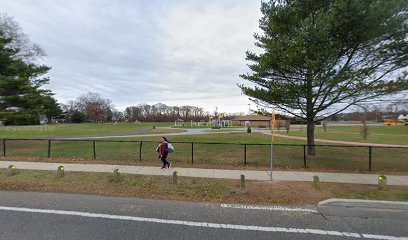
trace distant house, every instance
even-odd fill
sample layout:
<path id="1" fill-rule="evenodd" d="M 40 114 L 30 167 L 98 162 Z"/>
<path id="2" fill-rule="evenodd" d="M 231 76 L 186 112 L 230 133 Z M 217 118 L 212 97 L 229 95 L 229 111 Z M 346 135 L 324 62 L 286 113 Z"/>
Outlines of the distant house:
<path id="1" fill-rule="evenodd" d="M 247 127 L 247 126 L 260 127 L 270 127 L 271 125 L 271 117 L 259 115 L 245 115 L 247 116 L 242 116 L 236 117 L 236 118 L 232 120 L 240 125 Z"/>

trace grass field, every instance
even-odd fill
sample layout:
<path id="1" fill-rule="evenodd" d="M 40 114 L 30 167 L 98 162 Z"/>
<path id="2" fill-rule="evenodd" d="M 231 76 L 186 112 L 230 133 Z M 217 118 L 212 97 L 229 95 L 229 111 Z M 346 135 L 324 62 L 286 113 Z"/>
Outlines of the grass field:
<path id="1" fill-rule="evenodd" d="M 365 141 L 361 134 L 361 126 L 327 126 L 327 132 L 324 132 L 323 127 L 318 126 L 315 131 L 315 138 L 332 140 L 357 142 L 374 143 L 393 144 L 408 145 L 408 126 L 369 126 L 369 133 L 368 137 Z M 294 129 L 287 135 L 294 136 L 299 136 L 306 137 L 306 130 L 304 127 L 302 131 L 298 129 Z M 286 134 L 286 131 L 282 130 L 281 134 Z"/>
<path id="2" fill-rule="evenodd" d="M 261 204 L 283 204 L 293 205 L 316 204 L 322 200 L 330 198 L 349 198 L 402 201 L 408 201 L 408 187 L 388 186 L 386 190 L 379 191 L 376 186 L 365 185 L 320 183 L 320 190 L 314 189 L 310 182 L 293 182 L 277 181 L 273 182 L 261 181 L 246 181 L 246 188 L 241 189 L 238 180 L 192 178 L 180 177 L 177 185 L 173 184 L 171 177 L 159 176 L 148 176 L 121 174 L 121 182 L 113 182 L 112 174 L 98 173 L 66 172 L 64 177 L 57 177 L 56 171 L 46 171 L 18 170 L 18 174 L 10 176 L 6 169 L 0 169 L 0 190 L 59 192 L 95 194 L 114 196 L 141 197 L 146 198 L 197 201 L 203 202 L 224 203 Z"/>
<path id="3" fill-rule="evenodd" d="M 83 136 L 98 136 L 112 134 L 121 134 L 132 133 L 137 132 L 145 128 L 156 126 L 158 127 L 163 126 L 167 127 L 172 125 L 169 123 L 116 123 L 118 124 L 112 123 L 97 124 L 91 123 L 85 123 L 81 124 L 62 124 L 44 125 L 22 126 L 0 126 L 0 138 L 37 138 L 60 137 Z"/>
<path id="4" fill-rule="evenodd" d="M 177 151 L 169 155 L 169 159 L 180 167 L 238 168 L 247 167 L 263 169 L 267 169 L 270 161 L 270 144 L 226 144 L 179 142 L 171 142 Z M 329 146 L 316 146 L 316 156 L 303 155 L 306 149 L 303 145 L 275 144 L 273 148 L 273 159 L 275 168 L 279 170 L 292 169 L 303 169 L 306 160 L 307 170 L 314 171 L 366 172 L 369 170 L 369 147 Z M 48 141 L 32 140 L 6 140 L 6 158 L 19 157 L 37 157 L 51 161 L 57 160 L 61 158 L 68 162 L 82 160 L 92 163 L 94 159 L 93 142 L 84 140 L 78 141 L 51 141 L 50 156 L 48 160 Z M 132 142 L 128 141 L 124 142 L 100 141 L 96 140 L 95 145 L 95 156 L 98 163 L 106 163 L 140 165 L 160 165 L 160 161 L 157 157 L 156 148 L 159 142 Z M 372 172 L 381 173 L 408 174 L 408 148 L 385 148 L 373 147 L 371 152 L 372 160 Z M 3 152 L 3 147 L 0 143 L 0 152 Z"/>
<path id="5" fill-rule="evenodd" d="M 191 135 L 167 136 L 177 150 L 170 155 L 170 160 L 180 166 L 190 166 L 218 168 L 232 168 L 247 167 L 263 169 L 269 167 L 270 157 L 270 136 L 259 133 L 253 133 L 249 134 L 245 132 L 237 133 L 226 133 Z M 273 153 L 274 165 L 277 169 L 303 169 L 306 161 L 307 170 L 319 171 L 367 172 L 369 168 L 369 147 L 330 146 L 316 146 L 316 156 L 309 156 L 304 154 L 306 149 L 303 145 L 307 141 L 282 138 L 275 138 Z M 105 139 L 105 141 L 95 141 L 95 156 L 97 161 L 106 161 L 106 163 L 151 165 L 159 164 L 155 150 L 161 137 L 141 136 L 140 137 Z M 93 135 L 108 134 L 129 133 L 130 130 L 135 131 L 152 126 L 166 126 L 170 123 L 149 123 L 136 125 L 123 123 L 98 125 L 92 124 L 66 125 L 57 125 L 55 130 L 44 134 L 59 136 L 66 135 L 71 136 L 82 130 L 81 135 Z M 408 174 L 408 148 L 384 148 L 372 147 L 371 152 L 372 172 Z M 84 140 L 78 141 L 58 141 L 52 140 L 50 147 L 50 160 L 55 159 L 90 161 L 94 160 L 93 142 Z M 6 157 L 38 157 L 43 159 L 48 157 L 48 141 L 30 140 L 6 140 Z M 356 132 L 359 127 L 351 127 L 329 126 L 328 132 L 324 133 L 322 128 L 316 128 L 316 137 L 338 140 L 352 140 L 360 137 Z M 392 143 L 397 144 L 405 143 L 405 127 L 372 127 L 372 132 L 370 136 L 380 142 L 389 139 L 395 139 Z M 149 133 L 160 134 L 183 131 L 180 129 L 162 129 L 152 129 Z M 16 131 L 20 137 L 33 137 L 32 132 Z M 289 135 L 302 136 L 306 133 L 294 129 Z M 0 153 L 3 153 L 4 146 L 0 143 Z"/>

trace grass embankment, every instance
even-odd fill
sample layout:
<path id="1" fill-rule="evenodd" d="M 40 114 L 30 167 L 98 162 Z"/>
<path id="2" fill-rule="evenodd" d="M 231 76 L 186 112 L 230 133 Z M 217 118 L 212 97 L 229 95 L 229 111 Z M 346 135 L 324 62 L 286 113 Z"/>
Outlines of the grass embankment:
<path id="1" fill-rule="evenodd" d="M 286 182 L 246 181 L 246 188 L 241 190 L 239 180 L 211 179 L 179 177 L 178 185 L 173 185 L 171 177 L 157 176 L 148 176 L 121 174 L 121 182 L 112 182 L 112 174 L 98 173 L 66 172 L 64 178 L 57 177 L 56 171 L 19 170 L 17 175 L 9 176 L 6 169 L 0 169 L 0 190 L 13 190 L 59 192 L 95 194 L 114 196 L 119 196 L 196 201 L 204 202 L 225 203 L 268 204 L 283 204 L 294 205 L 315 204 L 322 200 L 330 198 L 348 198 L 403 201 L 408 201 L 408 187 L 400 187 L 390 186 L 385 190 L 379 191 L 376 186 L 349 184 L 343 184 L 321 183 L 320 190 L 314 189 L 311 183 L 303 182 Z"/>
<path id="2" fill-rule="evenodd" d="M 367 143 L 389 144 L 408 145 L 408 126 L 369 126 L 369 134 L 366 140 L 364 140 L 361 134 L 362 126 L 332 126 L 328 125 L 326 131 L 328 132 L 325 132 L 322 126 L 316 127 L 315 132 L 315 138 L 322 139 L 342 141 L 360 142 Z M 297 136 L 306 137 L 306 130 L 304 127 L 302 130 L 295 128 L 287 134 L 282 130 L 280 134 L 292 136 Z"/>
<path id="3" fill-rule="evenodd" d="M 0 138 L 40 138 L 63 137 L 86 136 L 98 136 L 120 134 L 124 134 L 135 133 L 145 128 L 150 127 L 157 126 L 167 127 L 171 126 L 171 123 L 106 123 L 102 124 L 88 123 L 84 123 L 80 124 L 56 124 L 44 125 L 22 126 L 0 126 Z"/>

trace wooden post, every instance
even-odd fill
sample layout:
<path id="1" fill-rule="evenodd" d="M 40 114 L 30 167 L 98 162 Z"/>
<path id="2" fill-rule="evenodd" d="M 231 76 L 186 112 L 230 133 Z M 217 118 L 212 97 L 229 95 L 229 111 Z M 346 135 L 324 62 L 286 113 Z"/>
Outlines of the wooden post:
<path id="1" fill-rule="evenodd" d="M 173 174 L 173 184 L 178 184 L 178 178 L 177 171 L 174 171 Z"/>
<path id="2" fill-rule="evenodd" d="M 316 189 L 320 190 L 320 182 L 319 177 L 315 175 L 314 177 L 313 175 L 313 185 Z"/>
<path id="3" fill-rule="evenodd" d="M 241 189 L 245 188 L 245 175 L 242 174 L 240 177 L 240 185 Z"/>

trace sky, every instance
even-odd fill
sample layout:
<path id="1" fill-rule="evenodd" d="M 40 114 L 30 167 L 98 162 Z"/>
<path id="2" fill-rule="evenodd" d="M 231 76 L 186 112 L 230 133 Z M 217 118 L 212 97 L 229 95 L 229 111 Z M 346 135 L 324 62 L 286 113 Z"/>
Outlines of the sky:
<path id="1" fill-rule="evenodd" d="M 260 9 L 261 2 L 256 0 L 208 0 L 204 1 L 196 0 L 74 0 L 66 1 L 44 0 L 0 0 L 1 12 L 13 17 L 20 25 L 31 41 L 40 45 L 48 55 L 41 60 L 52 68 L 49 73 L 50 83 L 47 87 L 53 91 L 57 100 L 64 103 L 88 92 L 95 92 L 111 100 L 117 109 L 124 110 L 125 107 L 144 103 L 153 104 L 160 102 L 170 106 L 193 105 L 213 112 L 217 106 L 220 112 L 248 112 L 249 108 L 256 108 L 240 90 L 236 84 L 249 83 L 238 76 L 249 71 L 245 57 L 245 50 L 255 51 L 253 32 L 259 32 L 258 21 L 261 16 Z"/>

